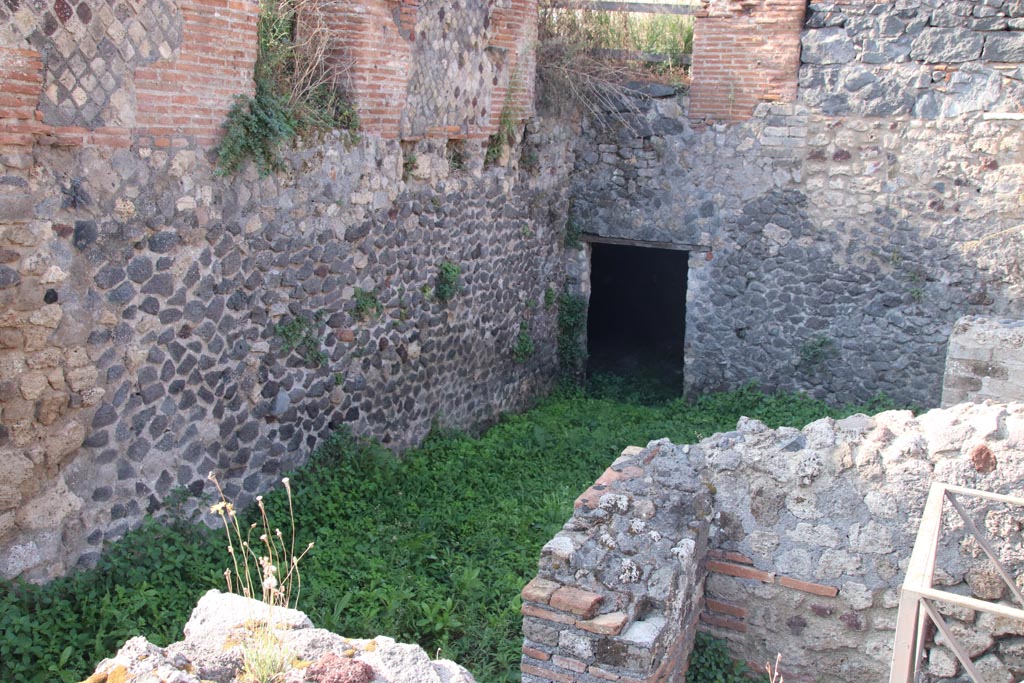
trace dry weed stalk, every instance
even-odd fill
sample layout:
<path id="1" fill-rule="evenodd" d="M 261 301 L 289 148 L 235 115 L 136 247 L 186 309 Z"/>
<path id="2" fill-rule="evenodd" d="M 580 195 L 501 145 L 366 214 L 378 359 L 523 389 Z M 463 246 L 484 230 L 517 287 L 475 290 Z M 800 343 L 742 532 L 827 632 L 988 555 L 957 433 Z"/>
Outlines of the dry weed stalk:
<path id="1" fill-rule="evenodd" d="M 781 652 L 777 656 L 773 669 L 773 667 L 770 661 L 765 663 L 765 670 L 768 676 L 769 683 L 784 683 L 784 679 L 780 671 L 781 659 Z"/>
<path id="2" fill-rule="evenodd" d="M 541 90 L 547 99 L 564 98 L 576 105 L 585 113 L 598 120 L 609 117 L 633 131 L 632 117 L 640 111 L 636 101 L 640 95 L 626 84 L 632 81 L 649 79 L 650 75 L 628 61 L 611 59 L 601 55 L 607 52 L 587 23 L 592 10 L 586 9 L 583 1 L 566 8 L 564 2 L 542 4 L 539 25 L 539 44 L 537 52 L 538 79 Z"/>
<path id="3" fill-rule="evenodd" d="M 228 501 L 213 471 L 208 477 L 216 487 L 221 500 L 211 507 L 211 512 L 221 517 L 228 544 L 228 552 L 234 567 L 224 571 L 229 592 L 235 592 L 248 598 L 257 599 L 272 607 L 296 607 L 301 589 L 301 577 L 298 564 L 315 544 L 311 541 L 300 554 L 295 555 L 295 532 L 293 502 L 289 479 L 281 479 L 287 493 L 291 530 L 290 537 L 287 542 L 281 529 L 271 527 L 262 496 L 256 498 L 261 522 L 253 522 L 244 534 L 233 504 Z M 253 533 L 260 533 L 254 541 Z"/>
<path id="4" fill-rule="evenodd" d="M 311 541 L 299 555 L 295 554 L 295 529 L 293 501 L 289 478 L 281 479 L 287 494 L 290 525 L 290 534 L 288 540 L 279 528 L 272 528 L 262 496 L 256 498 L 259 514 L 259 522 L 252 522 L 244 534 L 233 504 L 227 498 L 214 473 L 208 475 L 220 495 L 220 501 L 211 507 L 211 512 L 220 516 L 224 527 L 233 568 L 226 569 L 224 573 L 229 592 L 236 592 L 248 598 L 261 600 L 267 607 L 268 614 L 266 619 L 250 621 L 242 651 L 242 666 L 239 676 L 240 683 L 280 683 L 291 665 L 292 657 L 289 648 L 283 645 L 275 633 L 275 607 L 297 607 L 301 586 L 299 563 L 314 545 Z"/>
<path id="5" fill-rule="evenodd" d="M 260 54 L 259 75 L 275 85 L 275 90 L 287 98 L 289 108 L 313 120 L 329 125 L 332 121 L 319 121 L 338 106 L 333 100 L 340 100 L 349 63 L 338 59 L 332 48 L 332 33 L 327 17 L 331 5 L 318 0 L 262 0 L 259 26 Z"/>

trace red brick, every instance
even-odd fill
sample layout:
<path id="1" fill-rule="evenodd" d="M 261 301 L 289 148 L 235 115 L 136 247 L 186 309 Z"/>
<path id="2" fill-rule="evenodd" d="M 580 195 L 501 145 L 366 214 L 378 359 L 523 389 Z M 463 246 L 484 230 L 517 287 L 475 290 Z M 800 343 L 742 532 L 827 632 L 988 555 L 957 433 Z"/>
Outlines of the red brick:
<path id="1" fill-rule="evenodd" d="M 592 485 L 577 497 L 574 503 L 574 509 L 578 509 L 582 507 L 589 509 L 593 509 L 597 508 L 601 496 L 607 492 L 604 486 L 600 485 Z"/>
<path id="2" fill-rule="evenodd" d="M 527 663 L 523 663 L 520 668 L 522 673 L 529 674 L 545 680 L 557 681 L 559 683 L 574 683 L 576 677 L 571 674 L 561 673 Z"/>
<path id="3" fill-rule="evenodd" d="M 607 671 L 595 665 L 591 665 L 586 672 L 591 675 L 602 680 L 617 681 L 621 678 L 617 674 Z"/>
<path id="4" fill-rule="evenodd" d="M 735 605 L 710 598 L 706 598 L 705 603 L 706 607 L 713 612 L 717 612 L 741 619 L 746 617 L 748 613 L 747 609 Z"/>
<path id="5" fill-rule="evenodd" d="M 559 583 L 537 577 L 530 581 L 523 589 L 521 595 L 523 600 L 526 601 L 548 604 L 551 597 L 555 591 L 562 587 Z"/>
<path id="6" fill-rule="evenodd" d="M 726 551 L 715 549 L 710 549 L 707 554 L 710 557 L 740 564 L 753 565 L 753 560 L 750 558 L 740 553 L 732 551 Z"/>
<path id="7" fill-rule="evenodd" d="M 838 588 L 831 586 L 802 581 L 788 577 L 779 577 L 779 584 L 785 587 L 825 597 L 835 597 L 838 593 Z"/>
<path id="8" fill-rule="evenodd" d="M 625 612 L 619 611 L 599 615 L 593 619 L 577 621 L 576 626 L 582 630 L 601 635 L 617 635 L 621 632 L 628 620 L 628 616 Z"/>
<path id="9" fill-rule="evenodd" d="M 563 586 L 552 594 L 549 604 L 553 608 L 572 613 L 585 619 L 590 619 L 595 615 L 603 598 L 600 594 L 571 587 Z"/>
<path id="10" fill-rule="evenodd" d="M 700 617 L 701 621 L 712 625 L 721 628 L 738 632 L 747 632 L 747 626 L 745 622 L 728 617 L 714 614 L 707 612 L 701 612 Z"/>
<path id="11" fill-rule="evenodd" d="M 554 655 L 551 660 L 552 664 L 561 668 L 570 670 L 581 674 L 587 670 L 587 665 L 583 662 L 574 659 L 568 658 L 558 655 Z"/>
<path id="12" fill-rule="evenodd" d="M 542 661 L 546 661 L 550 659 L 551 655 L 548 653 L 538 649 L 524 645 L 522 647 L 522 653 L 530 658 Z"/>
<path id="13" fill-rule="evenodd" d="M 741 578 L 757 580 L 766 583 L 774 583 L 775 574 L 763 571 L 748 566 L 713 560 L 707 560 L 706 565 L 709 572 L 713 572 Z"/>
<path id="14" fill-rule="evenodd" d="M 538 607 L 534 605 L 523 604 L 520 611 L 522 615 L 534 617 L 540 619 L 568 625 L 575 625 L 576 620 L 572 616 Z"/>

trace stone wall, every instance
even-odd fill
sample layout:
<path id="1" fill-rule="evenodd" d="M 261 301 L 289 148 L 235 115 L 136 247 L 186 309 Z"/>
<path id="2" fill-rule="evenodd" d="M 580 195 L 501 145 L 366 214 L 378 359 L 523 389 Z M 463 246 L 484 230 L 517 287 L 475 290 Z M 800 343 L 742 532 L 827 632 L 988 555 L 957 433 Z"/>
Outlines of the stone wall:
<path id="1" fill-rule="evenodd" d="M 524 683 L 613 680 L 673 682 L 682 680 L 698 617 L 705 572 L 700 560 L 706 552 L 710 525 L 710 496 L 694 470 L 683 459 L 659 457 L 659 449 L 629 448 L 576 502 L 577 512 L 560 534 L 543 547 L 539 574 L 523 590 L 524 639 L 522 667 Z"/>
<path id="2" fill-rule="evenodd" d="M 686 657 L 698 612 L 701 628 L 726 639 L 733 653 L 758 668 L 781 652 L 786 681 L 818 681 L 823 671 L 834 681 L 886 680 L 889 670 L 899 592 L 931 481 L 1018 495 L 1024 482 L 1024 404 L 986 404 L 932 410 L 916 418 L 906 410 L 817 421 L 801 429 L 769 429 L 758 421 L 741 418 L 736 430 L 681 447 L 660 440 L 643 449 L 630 449 L 578 500 L 575 515 L 541 553 L 539 577 L 524 590 L 524 681 L 567 681 L 577 670 L 588 673 L 572 680 L 660 681 L 659 671 Z M 1024 625 L 945 605 L 941 610 L 989 681 L 1016 681 L 1024 671 L 1019 645 Z M 949 515 L 938 547 L 936 583 L 941 589 L 990 601 L 1012 600 L 975 540 Z M 1018 509 L 975 502 L 966 505 L 1012 575 L 1018 575 L 1024 561 Z M 951 651 L 938 638 L 928 644 L 928 680 L 951 680 L 960 672 Z M 675 591 L 680 576 L 696 577 L 697 583 L 679 603 Z M 579 614 L 580 592 L 588 597 L 591 612 Z M 600 620 L 607 630 L 596 631 L 587 625 Z M 703 533 L 710 518 L 706 557 Z M 556 604 L 556 595 L 575 597 Z"/>
<path id="3" fill-rule="evenodd" d="M 949 341 L 943 386 L 942 405 L 946 406 L 965 401 L 979 402 L 988 399 L 999 401 L 1018 401 L 1024 399 L 1024 357 L 1021 352 L 1024 345 L 1024 325 L 1021 321 L 978 317 L 966 317 L 957 321 Z"/>
<path id="4" fill-rule="evenodd" d="M 730 123 L 695 120 L 697 97 L 706 98 L 697 62 L 691 96 L 648 90 L 649 98 L 638 97 L 636 110 L 587 126 L 574 179 L 574 218 L 584 233 L 651 244 L 668 243 L 690 249 L 686 336 L 686 384 L 691 392 L 736 386 L 755 379 L 768 389 L 800 389 L 839 400 L 866 400 L 881 390 L 898 401 L 928 406 L 938 404 L 947 340 L 956 320 L 966 314 L 1021 316 L 1021 246 L 1024 122 L 1017 105 L 1022 99 L 1021 4 L 884 2 L 811 3 L 802 36 L 801 65 L 795 103 L 762 101 L 746 121 Z M 961 38 L 977 44 L 977 50 L 960 53 Z"/>
<path id="5" fill-rule="evenodd" d="M 27 3 L 6 5 L 0 68 L 17 87 L 3 93 L 0 150 L 0 576 L 44 580 L 93 561 L 104 544 L 184 492 L 188 509 L 198 506 L 208 471 L 216 471 L 229 496 L 243 503 L 301 462 L 322 438 L 343 425 L 399 450 L 419 442 L 434 424 L 469 428 L 519 408 L 546 389 L 556 367 L 556 311 L 543 306 L 545 289 L 560 290 L 565 279 L 562 249 L 573 124 L 538 120 L 497 165 L 484 167 L 484 145 L 492 123 L 451 134 L 448 119 L 403 141 L 375 123 L 354 137 L 346 133 L 317 134 L 286 150 L 283 171 L 263 178 L 251 167 L 230 178 L 216 175 L 210 146 L 232 95 L 251 88 L 254 6 L 145 3 L 122 10 L 81 5 L 68 17 L 60 1 L 53 11 Z M 419 30 L 472 37 L 519 4 L 465 6 L 455 22 L 428 2 L 403 14 Z M 410 85 L 404 102 L 423 121 L 447 95 L 421 93 Z M 438 273 L 445 262 L 459 267 L 459 289 L 448 302 L 437 295 Z M 526 362 L 516 362 L 513 348 L 524 323 L 537 350 Z M 519 153 L 526 146 L 538 162 L 519 168 Z M 202 52 L 204 33 L 227 52 Z M 231 25 L 231 39 L 222 40 L 210 22 Z M 510 78 L 508 63 L 487 73 L 491 79 Z M 490 97 L 506 101 L 492 82 Z M 452 137 L 463 143 L 455 161 Z M 243 42 L 248 52 L 229 59 Z M 496 41 L 506 29 L 492 26 Z"/>

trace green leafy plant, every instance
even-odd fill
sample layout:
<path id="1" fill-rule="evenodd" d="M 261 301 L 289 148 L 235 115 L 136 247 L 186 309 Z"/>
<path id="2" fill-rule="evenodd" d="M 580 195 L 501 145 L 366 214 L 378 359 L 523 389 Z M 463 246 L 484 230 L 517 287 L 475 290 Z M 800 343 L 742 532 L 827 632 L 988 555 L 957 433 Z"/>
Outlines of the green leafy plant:
<path id="1" fill-rule="evenodd" d="M 410 150 L 404 156 L 402 166 L 403 180 L 408 180 L 414 170 L 415 170 L 418 158 L 414 151 Z"/>
<path id="2" fill-rule="evenodd" d="M 689 666 L 685 679 L 686 683 L 750 683 L 753 678 L 752 673 L 744 663 L 734 659 L 730 656 L 725 641 L 718 639 L 701 632 L 696 635 L 694 647 L 689 660 Z"/>
<path id="3" fill-rule="evenodd" d="M 522 321 L 519 326 L 519 329 L 513 349 L 513 357 L 516 363 L 522 364 L 527 362 L 534 355 L 535 349 L 535 345 L 531 334 L 529 325 L 527 321 Z"/>
<path id="4" fill-rule="evenodd" d="M 305 363 L 314 367 L 324 366 L 328 361 L 327 355 L 322 349 L 321 342 L 317 335 L 318 326 L 323 320 L 323 312 L 318 312 L 311 319 L 304 316 L 296 316 L 286 323 L 278 323 L 274 329 L 277 336 L 281 338 L 283 352 L 287 354 L 294 350 L 299 351 Z"/>
<path id="5" fill-rule="evenodd" d="M 548 285 L 545 289 L 544 294 L 544 306 L 547 310 L 551 308 L 557 303 L 557 295 L 556 291 L 553 286 Z"/>
<path id="6" fill-rule="evenodd" d="M 825 336 L 818 336 L 804 342 L 799 349 L 799 359 L 801 364 L 808 365 L 817 365 L 822 363 L 835 354 L 835 346 L 833 341 L 829 338 Z"/>
<path id="7" fill-rule="evenodd" d="M 523 151 L 520 157 L 520 167 L 527 171 L 532 172 L 538 170 L 540 166 L 540 158 L 538 152 L 534 149 L 530 148 Z"/>
<path id="8" fill-rule="evenodd" d="M 354 291 L 354 299 L 355 301 L 354 314 L 357 319 L 363 321 L 379 316 L 383 311 L 383 306 L 379 300 L 376 290 L 367 291 L 360 288 L 356 287 Z"/>
<path id="9" fill-rule="evenodd" d="M 354 109 L 341 93 L 342 72 L 329 57 L 329 34 L 325 9 L 312 0 L 261 0 L 257 27 L 258 51 L 254 72 L 255 90 L 254 96 L 238 95 L 224 123 L 225 135 L 218 149 L 218 174 L 235 173 L 246 160 L 253 159 L 261 176 L 282 167 L 280 147 L 303 130 L 336 128 L 353 132 L 358 129 L 358 117 Z"/>
<path id="10" fill-rule="evenodd" d="M 450 301 L 453 297 L 461 291 L 460 279 L 461 273 L 461 266 L 448 260 L 441 262 L 435 282 L 434 293 L 437 299 L 442 302 Z"/>
<path id="11" fill-rule="evenodd" d="M 464 170 L 466 165 L 463 145 L 461 140 L 449 140 L 446 146 L 446 155 L 450 170 L 455 172 Z"/>
<path id="12" fill-rule="evenodd" d="M 587 303 L 584 297 L 565 292 L 559 297 L 558 332 L 557 343 L 559 363 L 563 372 L 574 374 L 580 373 L 587 357 L 587 352 L 582 340 L 586 329 L 586 315 Z"/>
<path id="13" fill-rule="evenodd" d="M 566 223 L 563 243 L 566 249 L 571 249 L 578 250 L 583 248 L 583 243 L 581 239 L 582 232 L 577 222 L 572 217 L 571 213 Z"/>
<path id="14" fill-rule="evenodd" d="M 536 574 L 539 551 L 571 515 L 575 496 L 593 482 L 626 446 L 646 442 L 653 433 L 686 444 L 716 432 L 732 430 L 741 414 L 773 426 L 800 426 L 824 416 L 841 417 L 866 410 L 864 406 L 833 407 L 800 394 L 769 395 L 749 385 L 737 391 L 705 395 L 693 402 L 672 395 L 653 405 L 640 405 L 577 387 L 554 393 L 528 412 L 507 416 L 478 437 L 440 428 L 400 459 L 380 444 L 359 440 L 343 429 L 324 440 L 303 468 L 293 473 L 295 538 L 330 536 L 331 544 L 309 553 L 302 561 L 302 608 L 315 624 L 352 638 L 371 638 L 384 633 L 461 662 L 481 681 L 518 682 L 522 640 L 519 590 Z M 42 585 L 0 581 L 0 679 L 6 683 L 69 683 L 87 678 L 96 662 L 114 653 L 128 638 L 142 634 L 161 647 L 177 641 L 195 603 L 207 589 L 224 586 L 224 536 L 200 526 L 162 523 L 151 519 L 106 550 L 96 567 Z M 280 488 L 263 495 L 268 510 L 288 509 L 288 493 Z M 261 518 L 257 508 L 238 512 L 243 531 Z M 640 395 L 643 387 L 622 394 Z"/>
<path id="15" fill-rule="evenodd" d="M 505 149 L 510 148 L 515 143 L 519 117 L 521 113 L 515 102 L 515 97 L 520 93 L 522 85 L 518 72 L 510 75 L 508 87 L 502 109 L 500 113 L 497 131 L 489 136 L 484 159 L 486 165 L 493 165 L 499 162 Z"/>

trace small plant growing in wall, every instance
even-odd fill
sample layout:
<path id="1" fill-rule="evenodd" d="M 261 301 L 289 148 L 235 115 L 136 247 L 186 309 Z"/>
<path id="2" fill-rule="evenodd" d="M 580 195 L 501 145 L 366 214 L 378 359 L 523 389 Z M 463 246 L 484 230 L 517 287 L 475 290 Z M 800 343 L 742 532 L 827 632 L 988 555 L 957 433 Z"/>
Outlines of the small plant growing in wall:
<path id="1" fill-rule="evenodd" d="M 408 180 L 415 168 L 417 163 L 417 156 L 414 151 L 409 150 L 404 157 L 402 167 L 402 180 Z"/>
<path id="2" fill-rule="evenodd" d="M 514 101 L 514 96 L 521 91 L 521 80 L 518 72 L 513 72 L 510 76 L 505 98 L 499 119 L 497 131 L 489 137 L 484 160 L 486 165 L 493 165 L 499 162 L 505 149 L 510 148 L 515 142 L 516 138 L 518 109 Z"/>
<path id="3" fill-rule="evenodd" d="M 304 316 L 297 316 L 285 323 L 278 323 L 274 329 L 275 334 L 282 340 L 282 350 L 286 355 L 294 350 L 298 351 L 306 364 L 315 367 L 319 367 L 327 363 L 328 357 L 322 349 L 320 340 L 316 333 L 319 325 L 323 319 L 323 312 L 318 312 L 311 319 Z"/>
<path id="4" fill-rule="evenodd" d="M 544 294 L 544 305 L 545 309 L 550 309 L 554 306 L 557 301 L 557 295 L 555 290 L 553 286 L 550 285 L 546 287 Z"/>
<path id="5" fill-rule="evenodd" d="M 434 293 L 437 299 L 442 302 L 446 302 L 450 300 L 461 291 L 460 281 L 461 269 L 459 265 L 449 261 L 444 261 L 440 264 L 435 284 Z"/>
<path id="6" fill-rule="evenodd" d="M 234 174 L 247 159 L 255 161 L 260 174 L 265 175 L 281 167 L 280 147 L 305 129 L 340 129 L 352 132 L 358 129 L 358 118 L 353 107 L 341 94 L 342 73 L 327 61 L 330 33 L 327 29 L 324 9 L 311 0 L 261 0 L 257 27 L 258 51 L 254 73 L 255 91 L 254 96 L 238 95 L 224 123 L 225 135 L 218 149 L 218 174 Z M 302 29 L 296 30 L 301 17 Z"/>
<path id="7" fill-rule="evenodd" d="M 463 144 L 461 140 L 449 140 L 446 145 L 446 156 L 450 170 L 454 172 L 463 171 L 466 165 L 464 149 Z"/>
<path id="8" fill-rule="evenodd" d="M 534 355 L 535 347 L 528 322 L 523 320 L 519 325 L 519 329 L 513 349 L 513 357 L 516 363 L 522 364 L 527 362 Z"/>
<path id="9" fill-rule="evenodd" d="M 685 683 L 748 683 L 755 679 L 746 665 L 730 656 L 726 643 L 707 634 L 699 632 L 696 636 L 693 649 L 690 656 Z"/>
<path id="10" fill-rule="evenodd" d="M 562 240 L 562 245 L 567 249 L 583 249 L 583 241 L 581 238 L 583 235 L 583 229 L 581 229 L 580 224 L 572 218 L 572 201 L 569 199 L 569 214 L 565 221 L 565 236 Z"/>
<path id="11" fill-rule="evenodd" d="M 558 333 L 557 346 L 560 366 L 563 372 L 574 374 L 580 373 L 587 357 L 587 353 L 583 343 L 583 337 L 586 327 L 586 311 L 587 303 L 584 297 L 565 292 L 559 298 Z"/>
<path id="12" fill-rule="evenodd" d="M 383 306 L 379 300 L 376 290 L 367 291 L 357 287 L 354 292 L 354 298 L 355 302 L 354 315 L 358 320 L 363 321 L 379 316 L 383 310 Z"/>
<path id="13" fill-rule="evenodd" d="M 799 356 L 800 364 L 810 366 L 819 365 L 829 358 L 835 355 L 835 346 L 833 341 L 829 338 L 825 336 L 818 336 L 807 341 L 802 344 L 799 351 Z"/>

